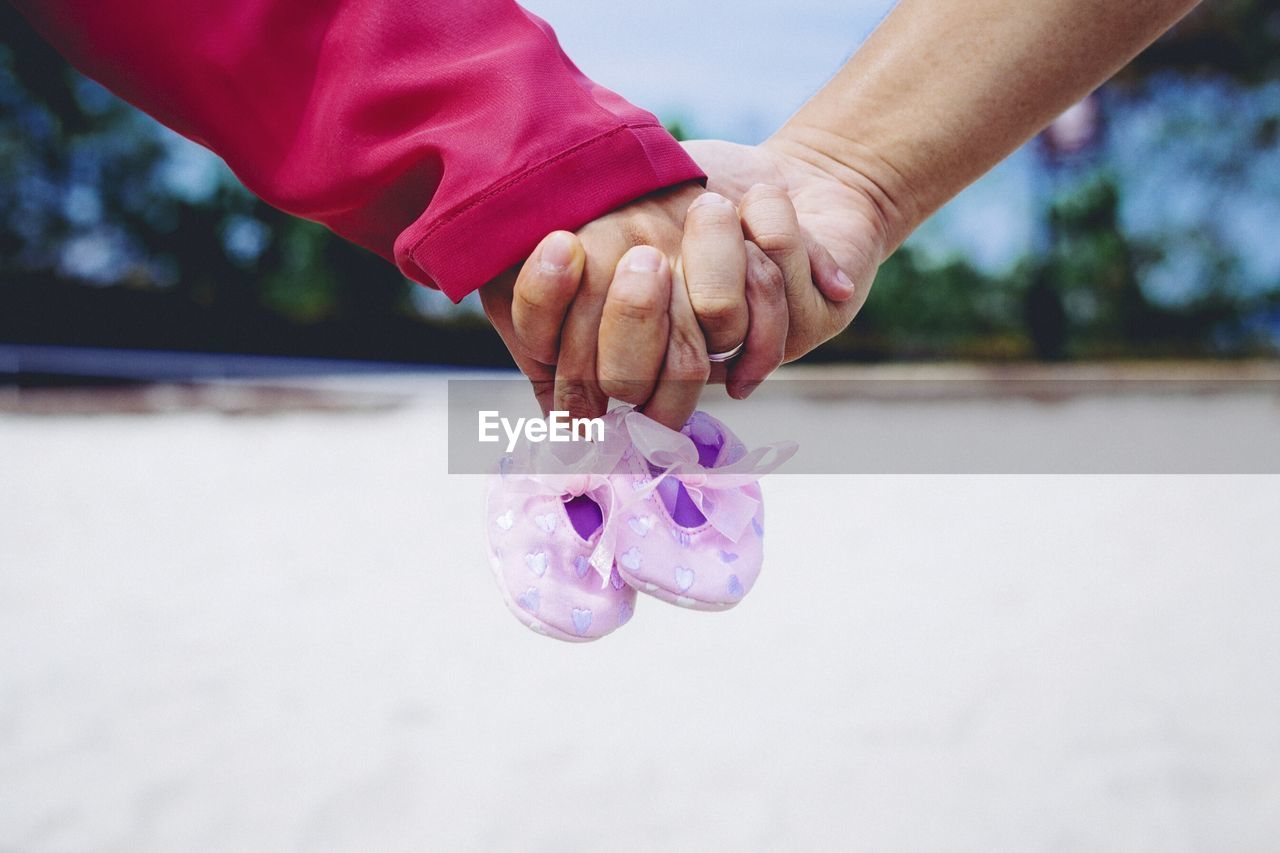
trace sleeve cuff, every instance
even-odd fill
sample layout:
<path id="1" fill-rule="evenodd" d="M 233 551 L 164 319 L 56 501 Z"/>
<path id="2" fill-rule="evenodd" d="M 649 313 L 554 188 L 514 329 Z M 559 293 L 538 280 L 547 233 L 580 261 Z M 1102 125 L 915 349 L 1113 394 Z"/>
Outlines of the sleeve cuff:
<path id="1" fill-rule="evenodd" d="M 512 176 L 441 215 L 418 220 L 397 238 L 394 252 L 399 266 L 410 278 L 435 285 L 455 302 L 526 257 L 544 236 L 554 230 L 573 230 L 645 194 L 689 181 L 705 181 L 705 175 L 664 128 L 657 124 L 620 126 L 581 143 Z"/>

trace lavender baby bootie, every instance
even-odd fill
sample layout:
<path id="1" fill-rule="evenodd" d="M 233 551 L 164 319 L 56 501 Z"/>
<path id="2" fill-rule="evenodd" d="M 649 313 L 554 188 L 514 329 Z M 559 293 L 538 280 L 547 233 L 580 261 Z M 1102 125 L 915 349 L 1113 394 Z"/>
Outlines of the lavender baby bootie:
<path id="1" fill-rule="evenodd" d="M 631 446 L 621 459 L 614 480 L 619 508 L 615 548 L 617 570 L 623 579 L 636 589 L 676 605 L 700 610 L 723 610 L 733 607 L 752 589 L 763 562 L 764 511 L 758 479 L 792 456 L 797 446 L 790 442 L 762 447 L 750 452 L 722 422 L 703 412 L 696 412 L 678 433 L 634 411 L 624 416 Z"/>

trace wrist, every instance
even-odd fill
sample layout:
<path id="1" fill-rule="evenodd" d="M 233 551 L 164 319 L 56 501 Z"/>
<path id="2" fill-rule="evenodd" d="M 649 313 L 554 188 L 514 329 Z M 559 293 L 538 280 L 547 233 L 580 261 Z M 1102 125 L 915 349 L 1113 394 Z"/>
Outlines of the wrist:
<path id="1" fill-rule="evenodd" d="M 793 119 L 760 146 L 802 165 L 807 169 L 834 180 L 865 199 L 880 232 L 886 256 L 894 251 L 927 216 L 927 210 L 903 173 L 869 147 L 829 131 L 798 122 Z"/>

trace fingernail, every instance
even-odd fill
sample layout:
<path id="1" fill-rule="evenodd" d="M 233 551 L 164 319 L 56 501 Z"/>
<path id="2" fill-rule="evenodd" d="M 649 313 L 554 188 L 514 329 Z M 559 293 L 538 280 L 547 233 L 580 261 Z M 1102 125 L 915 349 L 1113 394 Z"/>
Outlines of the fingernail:
<path id="1" fill-rule="evenodd" d="M 732 206 L 728 199 L 714 192 L 707 192 L 694 200 L 690 206 L 690 209 L 703 206 L 712 205 L 721 205 Z"/>
<path id="2" fill-rule="evenodd" d="M 846 289 L 851 295 L 854 289 L 854 286 L 852 282 L 843 270 L 837 270 L 836 281 Z"/>
<path id="3" fill-rule="evenodd" d="M 543 270 L 549 272 L 562 272 L 568 268 L 573 259 L 573 242 L 571 236 L 564 232 L 556 232 L 544 243 L 540 258 L 540 265 Z"/>
<path id="4" fill-rule="evenodd" d="M 745 400 L 757 388 L 760 383 L 759 381 L 740 381 L 733 383 L 730 389 L 730 394 L 734 399 L 741 400 Z"/>
<path id="5" fill-rule="evenodd" d="M 627 266 L 631 271 L 651 273 L 656 272 L 660 269 L 663 257 L 662 253 L 652 246 L 638 246 L 631 249 L 627 255 Z"/>

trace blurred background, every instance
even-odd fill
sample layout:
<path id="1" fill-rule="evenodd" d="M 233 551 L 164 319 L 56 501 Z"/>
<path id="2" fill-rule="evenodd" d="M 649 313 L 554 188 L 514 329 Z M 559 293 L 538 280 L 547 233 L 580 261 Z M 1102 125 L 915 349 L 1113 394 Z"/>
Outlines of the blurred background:
<path id="1" fill-rule="evenodd" d="M 1224 0 L 1204 5 L 1121 75 L 941 211 L 883 267 L 868 306 L 846 332 L 810 360 L 967 359 L 991 360 L 1257 356 L 1276 352 L 1280 332 L 1280 15 L 1274 3 Z M 249 195 L 215 156 L 169 132 L 73 71 L 5 5 L 0 59 L 0 342 L 309 356 L 421 363 L 508 365 L 510 360 L 471 299 L 456 308 L 438 293 L 409 284 L 391 266 L 314 225 L 274 211 Z M 535 0 L 529 5 L 555 25 L 568 52 L 589 75 L 659 114 L 678 135 L 759 142 L 823 83 L 890 7 L 884 0 L 806 0 L 783 7 L 760 0 L 732 4 L 655 2 L 624 9 L 584 6 L 563 0 Z"/>
<path id="2" fill-rule="evenodd" d="M 881 270 L 868 305 L 846 332 L 741 405 L 711 388 L 701 403 L 751 443 L 784 439 L 795 424 L 829 431 L 766 482 L 766 566 L 749 600 L 725 614 L 698 614 L 644 599 L 625 631 L 573 648 L 533 635 L 508 615 L 485 562 L 482 477 L 448 475 L 446 378 L 518 375 L 472 298 L 456 307 L 375 257 L 252 199 L 219 162 L 75 74 L 0 1 L 0 853 L 439 851 L 863 850 L 920 853 L 1276 853 L 1280 848 L 1280 538 L 1276 527 L 1280 376 L 1280 10 L 1273 1 L 1213 0 L 1112 82 L 934 216 Z M 689 135 L 759 142 L 825 81 L 890 7 L 882 0 L 595 3 L 531 0 L 585 71 Z M 918 474 L 836 476 L 823 467 L 844 446 Z M 1036 475 L 972 474 L 991 447 L 1008 451 Z M 1078 447 L 1102 463 L 1071 465 Z"/>

